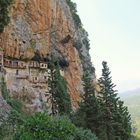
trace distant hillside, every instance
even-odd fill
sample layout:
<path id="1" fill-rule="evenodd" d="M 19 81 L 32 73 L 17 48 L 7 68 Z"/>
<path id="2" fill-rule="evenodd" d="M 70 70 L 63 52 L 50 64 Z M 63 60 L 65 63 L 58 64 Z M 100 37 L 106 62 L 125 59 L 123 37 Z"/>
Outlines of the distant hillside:
<path id="1" fill-rule="evenodd" d="M 121 99 L 124 101 L 126 106 L 128 106 L 130 112 L 133 118 L 138 117 L 140 120 L 140 88 L 135 90 L 125 92 L 120 94 Z"/>
<path id="2" fill-rule="evenodd" d="M 123 99 L 134 96 L 139 95 L 140 95 L 140 88 L 138 88 L 138 89 L 126 91 L 119 94 L 122 99 Z"/>
<path id="3" fill-rule="evenodd" d="M 137 128 L 136 135 L 139 136 L 140 139 L 140 88 L 132 91 L 128 91 L 120 94 L 121 99 L 123 100 L 126 106 L 128 106 L 129 112 L 130 112 L 133 123 L 133 126 Z"/>

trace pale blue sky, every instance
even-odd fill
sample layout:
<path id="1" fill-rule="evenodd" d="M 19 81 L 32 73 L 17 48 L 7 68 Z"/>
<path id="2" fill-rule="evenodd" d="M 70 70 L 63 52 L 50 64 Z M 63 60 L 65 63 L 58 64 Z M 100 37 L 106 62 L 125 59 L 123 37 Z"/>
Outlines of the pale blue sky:
<path id="1" fill-rule="evenodd" d="M 77 3 L 78 14 L 80 15 L 84 27 L 88 32 L 91 45 L 90 53 L 92 58 L 92 61 L 96 69 L 96 73 L 98 78 L 100 76 L 102 67 L 101 64 L 103 60 L 107 61 L 109 66 L 112 73 L 113 81 L 117 86 L 117 88 L 120 92 L 133 89 L 140 87 L 140 0 L 72 0 Z"/>

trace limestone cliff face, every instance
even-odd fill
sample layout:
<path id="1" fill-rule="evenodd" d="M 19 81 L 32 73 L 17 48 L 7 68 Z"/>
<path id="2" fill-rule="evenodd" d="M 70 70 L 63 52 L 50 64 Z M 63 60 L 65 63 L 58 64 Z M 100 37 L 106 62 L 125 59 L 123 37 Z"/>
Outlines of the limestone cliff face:
<path id="1" fill-rule="evenodd" d="M 68 62 L 70 66 L 62 67 L 61 72 L 65 79 L 66 79 L 68 88 L 72 103 L 73 109 L 77 109 L 78 105 L 77 103 L 80 98 L 80 96 L 83 92 L 82 82 L 81 78 L 85 69 L 89 70 L 94 80 L 95 77 L 94 72 L 92 70 L 92 66 L 89 53 L 89 48 L 87 48 L 84 41 L 87 36 L 86 32 L 81 29 L 76 30 L 69 7 L 65 0 L 14 0 L 9 12 L 10 14 L 10 21 L 9 25 L 5 28 L 4 32 L 0 36 L 0 46 L 4 51 L 4 57 L 9 60 L 16 61 L 20 61 L 17 63 L 23 63 L 29 66 L 33 58 L 38 54 L 42 61 L 46 61 L 43 59 L 52 52 L 58 59 L 62 59 Z M 25 107 L 29 112 L 34 111 L 38 111 L 43 109 L 43 105 L 41 101 L 47 101 L 46 96 L 47 92 L 47 83 L 37 82 L 40 78 L 41 80 L 45 74 L 44 72 L 36 69 L 30 69 L 29 67 L 23 68 L 15 68 L 5 67 L 5 78 L 9 89 L 13 97 L 21 98 L 23 99 L 25 94 L 30 96 L 23 100 L 26 104 Z M 75 42 L 78 42 L 82 45 L 79 51 L 75 46 Z"/>

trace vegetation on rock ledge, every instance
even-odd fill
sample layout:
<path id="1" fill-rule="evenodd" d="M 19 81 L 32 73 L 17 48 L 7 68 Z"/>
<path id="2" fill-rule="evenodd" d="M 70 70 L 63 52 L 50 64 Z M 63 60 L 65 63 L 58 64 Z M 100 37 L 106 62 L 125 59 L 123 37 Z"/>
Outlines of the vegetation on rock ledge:
<path id="1" fill-rule="evenodd" d="M 66 0 L 66 1 L 69 6 L 72 16 L 72 17 L 74 21 L 75 27 L 78 28 L 82 26 L 81 20 L 78 14 L 77 13 L 76 6 L 77 8 L 76 3 L 74 3 L 70 0 Z"/>
<path id="2" fill-rule="evenodd" d="M 13 0 L 0 0 L 0 32 L 1 34 L 4 30 L 4 27 L 7 26 L 10 20 L 8 13 L 8 9 L 11 4 L 12 4 Z"/>
<path id="3" fill-rule="evenodd" d="M 52 107 L 52 115 L 61 114 L 70 114 L 71 109 L 71 105 L 70 96 L 67 89 L 67 85 L 65 79 L 61 76 L 60 71 L 60 67 L 57 59 L 56 61 L 55 59 L 52 55 L 51 58 L 51 59 L 49 63 L 49 70 L 50 68 L 49 72 L 48 85 L 50 89 L 49 92 L 51 96 L 50 99 L 51 97 Z"/>

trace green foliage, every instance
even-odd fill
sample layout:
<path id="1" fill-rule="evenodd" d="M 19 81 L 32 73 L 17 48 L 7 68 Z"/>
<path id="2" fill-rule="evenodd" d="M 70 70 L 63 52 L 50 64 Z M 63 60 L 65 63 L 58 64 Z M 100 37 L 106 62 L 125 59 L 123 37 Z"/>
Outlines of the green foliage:
<path id="1" fill-rule="evenodd" d="M 18 129 L 18 127 L 17 129 L 18 125 L 24 124 L 22 123 L 26 120 L 25 119 L 24 115 L 20 113 L 13 109 L 11 109 L 10 113 L 7 115 L 9 115 L 7 119 L 8 120 L 6 120 L 3 122 L 2 123 L 0 126 L 0 139 L 3 140 L 13 140 L 13 137 L 15 133 Z"/>
<path id="2" fill-rule="evenodd" d="M 77 13 L 73 13 L 72 11 L 72 15 L 75 25 L 76 29 L 77 28 L 81 27 L 82 23 L 81 24 L 81 20 L 78 14 Z"/>
<path id="3" fill-rule="evenodd" d="M 73 43 L 73 45 L 77 50 L 81 61 L 83 62 L 85 58 L 82 54 L 81 49 L 82 45 L 80 41 L 77 40 L 77 41 Z"/>
<path id="4" fill-rule="evenodd" d="M 118 100 L 116 91 L 113 89 L 115 86 L 112 82 L 112 80 L 110 76 L 110 72 L 106 62 L 103 62 L 102 76 L 99 80 L 101 90 L 100 93 L 101 97 L 100 95 L 100 102 L 102 106 L 103 117 L 103 121 L 102 124 L 104 128 L 105 134 L 103 139 L 114 140 L 116 136 L 115 133 L 114 129 L 116 125 L 117 125 L 115 120 L 114 119 L 114 118 L 116 111 L 117 102 Z"/>
<path id="5" fill-rule="evenodd" d="M 133 117 L 133 122 L 132 127 L 133 131 L 135 128 L 135 132 L 133 132 L 133 136 L 134 135 L 140 139 L 140 118 L 137 118 L 136 116 L 135 120 Z"/>
<path id="6" fill-rule="evenodd" d="M 100 126 L 101 116 L 102 114 L 100 110 L 100 106 L 98 102 L 98 100 L 95 95 L 95 91 L 93 86 L 92 81 L 89 75 L 87 74 L 85 74 L 83 79 L 84 85 L 83 84 L 85 93 L 82 98 L 82 102 L 80 103 L 80 107 L 77 111 L 71 118 L 73 122 L 76 126 L 90 129 L 93 133 L 98 134 L 102 131 L 101 127 Z"/>
<path id="7" fill-rule="evenodd" d="M 19 130 L 16 134 L 14 139 L 17 140 L 72 140 L 74 138 L 74 134 L 76 130 L 75 127 L 67 118 L 63 117 L 51 117 L 46 113 L 38 113 L 27 119 L 27 120 L 23 126 L 19 128 Z"/>
<path id="8" fill-rule="evenodd" d="M 10 20 L 9 16 L 8 15 L 8 9 L 11 4 L 12 4 L 13 0 L 0 0 L 0 33 L 2 33 L 4 29 L 5 26 L 8 25 L 8 24 Z"/>
<path id="9" fill-rule="evenodd" d="M 51 60 L 49 66 L 50 70 L 48 82 L 48 86 L 50 87 L 50 91 L 49 92 L 51 95 L 52 110 L 52 114 L 55 115 L 58 113 L 61 114 L 69 114 L 71 110 L 71 103 L 69 94 L 68 94 L 66 82 L 62 76 L 60 74 L 60 68 L 58 62 L 59 61 L 56 61 L 53 57 L 52 55 Z"/>
<path id="10" fill-rule="evenodd" d="M 25 123 L 21 126 L 19 128 L 14 137 L 14 140 L 98 140 L 96 136 L 89 130 L 85 130 L 82 128 L 76 128 L 70 121 L 67 117 L 62 117 L 58 116 L 56 117 L 50 116 L 46 113 L 36 113 L 36 114 L 28 118 Z"/>
<path id="11" fill-rule="evenodd" d="M 2 77 L 1 86 L 1 90 L 2 96 L 5 100 L 9 100 L 11 98 L 9 94 L 9 92 L 7 88 L 6 83 L 4 81 L 4 77 Z"/>
<path id="12" fill-rule="evenodd" d="M 73 42 L 73 46 L 77 49 L 80 59 L 83 65 L 85 65 L 83 64 L 87 62 L 85 61 L 87 61 L 85 56 L 84 56 L 82 52 L 83 50 L 82 49 L 82 45 L 84 44 L 84 46 L 88 49 L 90 49 L 89 45 L 90 46 L 89 42 L 88 37 L 85 37 L 82 42 L 83 42 L 83 44 L 82 44 L 80 40 L 75 40 L 77 41 Z M 93 73 L 95 72 L 95 68 L 92 66 L 91 65 L 90 69 L 87 70 L 91 72 L 90 73 L 94 74 Z M 88 71 L 86 70 L 88 69 L 83 67 L 84 71 Z M 84 30 L 84 32 L 85 32 L 85 31 Z"/>
<path id="13" fill-rule="evenodd" d="M 21 124 L 25 121 L 25 117 L 21 110 L 22 105 L 20 101 L 15 99 L 13 99 L 11 98 L 5 82 L 4 83 L 4 78 L 2 78 L 1 87 L 1 92 L 3 97 L 7 103 L 11 108 L 10 113 L 7 114 L 8 116 L 7 120 L 6 120 L 2 122 L 1 121 L 0 130 L 0 139 L 6 139 L 10 140 L 11 138 L 14 134 L 17 128 L 17 125 Z"/>
<path id="14" fill-rule="evenodd" d="M 55 83 L 56 87 L 55 88 L 55 96 L 58 106 L 58 112 L 62 114 L 64 113 L 69 114 L 71 110 L 71 103 L 69 94 L 68 94 L 66 82 L 62 76 L 60 74 L 60 70 L 59 65 L 57 62 L 55 68 L 56 70 L 54 76 L 56 80 Z"/>
<path id="15" fill-rule="evenodd" d="M 97 95 L 99 96 L 95 96 L 95 90 L 93 86 L 92 81 L 89 75 L 85 74 L 83 79 L 84 87 L 84 95 L 82 96 L 82 100 L 80 104 L 80 108 L 73 114 L 71 115 L 71 119 L 74 124 L 79 127 L 83 127 L 85 129 L 89 129 L 94 133 L 95 133 L 97 137 L 101 140 L 129 140 L 131 136 L 131 118 L 129 113 L 127 107 L 125 107 L 123 103 L 117 95 L 116 90 L 114 90 L 115 85 L 112 82 L 109 69 L 106 62 L 103 62 L 103 65 L 102 76 L 99 80 L 100 88 L 100 94 Z"/>
<path id="16" fill-rule="evenodd" d="M 9 125 L 11 126 L 8 125 L 10 124 L 4 123 L 0 125 L 0 140 L 12 140 L 13 135 L 14 133 L 13 126 Z"/>
<path id="17" fill-rule="evenodd" d="M 30 42 L 30 47 L 33 49 L 35 49 L 36 45 L 36 40 L 35 39 L 31 39 Z"/>
<path id="18" fill-rule="evenodd" d="M 118 111 L 120 115 L 117 117 L 118 122 L 121 124 L 121 129 L 118 130 L 118 133 L 120 130 L 120 135 L 121 139 L 129 139 L 130 138 L 131 130 L 131 117 L 128 111 L 128 109 L 125 105 L 124 107 L 124 103 L 122 101 L 118 101 Z"/>
<path id="19" fill-rule="evenodd" d="M 88 50 L 90 49 L 90 45 L 89 40 L 88 38 L 84 38 L 86 39 L 82 39 L 84 40 L 82 41 L 84 45 L 85 45 Z"/>
<path id="20" fill-rule="evenodd" d="M 74 22 L 76 28 L 78 28 L 82 26 L 81 20 L 77 13 L 76 6 L 77 8 L 76 3 L 74 3 L 70 0 L 66 0 L 67 4 L 68 4 L 73 18 Z"/>
<path id="21" fill-rule="evenodd" d="M 107 65 L 107 62 L 103 62 L 102 76 L 99 80 L 100 88 L 100 98 L 99 96 L 100 103 L 102 106 L 103 117 L 103 121 L 101 122 L 105 132 L 105 135 L 103 136 L 103 140 L 117 140 L 115 139 L 123 140 L 127 140 L 130 138 L 131 130 L 131 120 L 130 115 L 127 109 L 128 108 L 124 106 L 122 101 L 117 97 L 117 94 L 115 90 L 114 89 L 115 85 L 112 82 L 112 78 L 111 78 L 109 69 Z"/>
<path id="22" fill-rule="evenodd" d="M 140 140 L 140 98 L 139 91 L 137 92 L 136 90 L 135 92 L 131 92 L 126 96 L 123 98 L 121 99 L 123 99 L 126 106 L 128 106 L 128 109 L 131 114 L 132 122 L 132 126 L 133 134 L 139 138 Z"/>
<path id="23" fill-rule="evenodd" d="M 130 140 L 140 140 L 139 138 L 135 136 L 131 136 Z"/>
<path id="24" fill-rule="evenodd" d="M 76 131 L 76 135 L 74 139 L 75 140 L 98 140 L 98 138 L 94 135 L 96 134 L 94 134 L 89 130 L 88 130 L 81 128 L 77 128 Z"/>
<path id="25" fill-rule="evenodd" d="M 4 99 L 6 100 L 7 104 L 9 104 L 12 108 L 13 109 L 17 111 L 17 112 L 21 112 L 22 104 L 18 99 L 12 99 L 10 95 L 5 82 L 4 83 L 4 78 L 2 78 L 1 87 L 1 92 Z"/>

